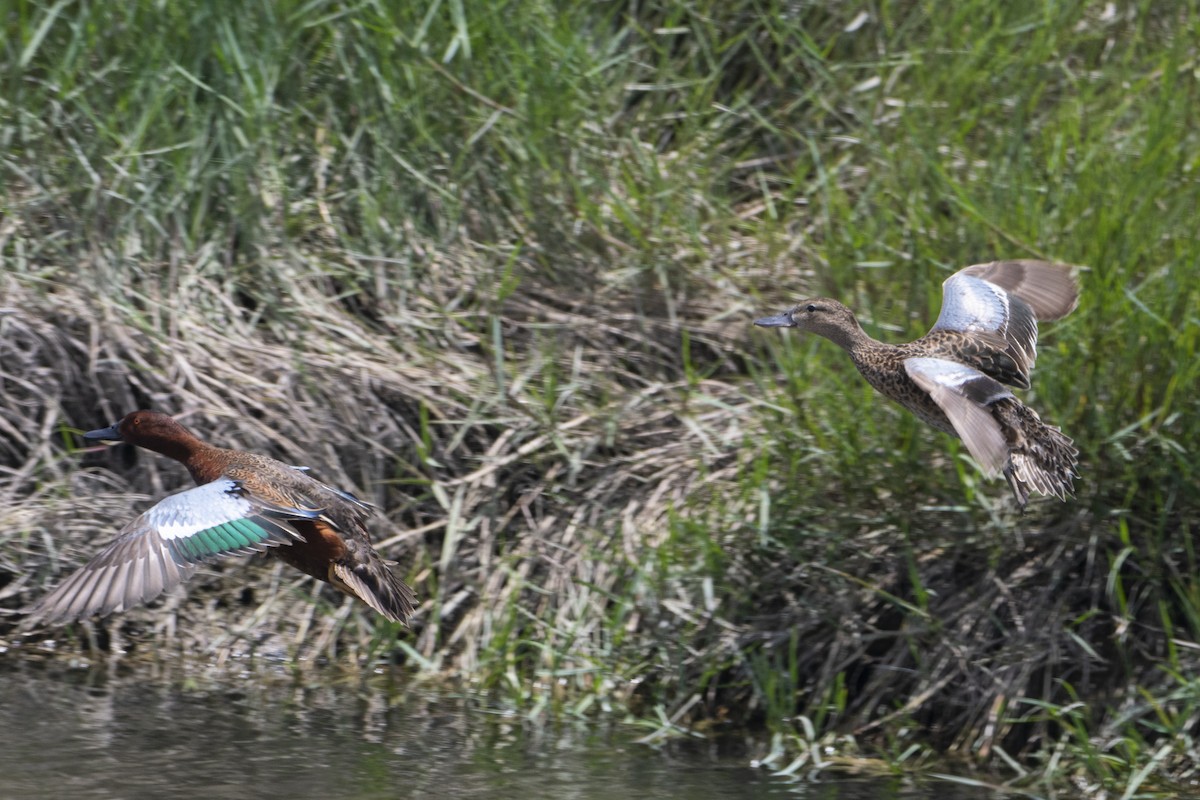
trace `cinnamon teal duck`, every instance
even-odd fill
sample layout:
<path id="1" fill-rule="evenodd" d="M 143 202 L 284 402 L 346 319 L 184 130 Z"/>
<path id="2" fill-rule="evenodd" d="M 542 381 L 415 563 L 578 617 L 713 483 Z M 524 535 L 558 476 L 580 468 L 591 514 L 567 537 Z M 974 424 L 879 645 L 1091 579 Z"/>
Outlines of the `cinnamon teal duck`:
<path id="1" fill-rule="evenodd" d="M 823 336 L 846 350 L 858 370 L 876 390 L 905 407 L 930 426 L 961 438 L 972 456 L 989 476 L 1004 474 L 1022 511 L 1031 490 L 1065 500 L 1072 489 L 1078 454 L 1070 438 L 1044 422 L 1004 385 L 1028 390 L 1036 356 L 1037 322 L 1061 319 L 1076 307 L 1079 291 L 1071 267 L 1032 260 L 1010 260 L 967 266 L 944 281 L 942 311 L 930 332 L 913 342 L 895 345 L 877 341 L 865 333 L 852 311 L 840 302 L 826 298 L 804 300 L 786 312 L 754 321 L 756 326 L 796 328 Z"/>
<path id="2" fill-rule="evenodd" d="M 110 427 L 85 433 L 83 438 L 94 441 L 122 441 L 160 453 L 184 464 L 198 486 L 166 497 L 127 525 L 108 546 L 28 610 L 32 622 L 58 623 L 124 610 L 150 600 L 190 577 L 198 565 L 220 556 L 270 551 L 293 567 L 330 584 L 395 622 L 406 622 L 415 609 L 416 596 L 372 547 L 364 524 L 372 507 L 350 494 L 319 482 L 300 468 L 289 466 L 269 457 L 210 446 L 165 413 L 137 410 Z"/>

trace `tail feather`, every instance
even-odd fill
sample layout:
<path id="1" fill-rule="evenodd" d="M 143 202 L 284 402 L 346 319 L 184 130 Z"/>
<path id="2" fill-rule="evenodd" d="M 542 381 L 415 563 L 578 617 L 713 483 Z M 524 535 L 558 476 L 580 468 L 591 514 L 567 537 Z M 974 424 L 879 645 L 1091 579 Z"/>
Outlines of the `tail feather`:
<path id="1" fill-rule="evenodd" d="M 1010 430 L 1014 434 L 1010 444 L 1010 459 L 1003 472 L 1021 509 L 1026 505 L 1030 489 L 1046 496 L 1054 496 L 1064 500 L 1073 493 L 1073 479 L 1079 476 L 1076 471 L 1078 451 L 1071 440 L 1056 427 L 1043 423 L 1035 412 L 1022 404 L 1016 403 L 1014 408 L 1016 418 Z"/>
<path id="2" fill-rule="evenodd" d="M 352 563 L 344 561 L 334 562 L 329 569 L 329 582 L 340 590 L 358 599 L 391 621 L 406 624 L 416 609 L 417 599 L 414 591 L 397 576 L 388 565 L 368 546 L 369 555 Z"/>

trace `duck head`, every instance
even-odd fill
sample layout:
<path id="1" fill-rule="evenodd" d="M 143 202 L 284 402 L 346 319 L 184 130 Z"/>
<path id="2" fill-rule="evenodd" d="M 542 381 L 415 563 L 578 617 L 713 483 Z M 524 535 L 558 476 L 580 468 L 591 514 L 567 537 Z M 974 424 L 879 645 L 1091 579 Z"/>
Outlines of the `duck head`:
<path id="1" fill-rule="evenodd" d="M 864 334 L 853 312 L 841 302 L 827 298 L 813 298 L 799 303 L 789 310 L 780 314 L 755 320 L 753 324 L 760 327 L 782 327 L 793 328 L 814 333 L 832 341 L 847 349 Z"/>
<path id="2" fill-rule="evenodd" d="M 177 451 L 187 451 L 198 441 L 194 435 L 169 415 L 160 412 L 142 410 L 128 413 L 119 421 L 106 428 L 89 431 L 83 434 L 84 439 L 90 441 L 121 441 L 161 453 L 174 456 Z"/>

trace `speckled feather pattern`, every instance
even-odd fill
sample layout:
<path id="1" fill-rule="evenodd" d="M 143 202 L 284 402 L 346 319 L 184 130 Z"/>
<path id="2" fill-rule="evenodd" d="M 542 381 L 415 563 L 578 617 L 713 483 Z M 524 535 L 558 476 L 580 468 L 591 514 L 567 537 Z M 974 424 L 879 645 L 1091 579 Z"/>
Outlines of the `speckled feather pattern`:
<path id="1" fill-rule="evenodd" d="M 943 308 L 930 333 L 912 342 L 896 345 L 875 341 L 864 332 L 851 310 L 835 300 L 821 297 L 803 301 L 786 313 L 755 321 L 763 327 L 793 327 L 829 338 L 848 352 L 857 369 L 877 391 L 905 407 L 930 426 L 961 438 L 988 475 L 1003 473 L 1022 509 L 1031 490 L 1065 499 L 1072 489 L 1078 454 L 1070 439 L 1044 422 L 1005 387 L 1028 388 L 1036 357 L 1037 321 L 1061 318 L 1075 308 L 1079 293 L 1070 266 L 1020 260 L 984 263 L 962 269 L 943 282 Z"/>

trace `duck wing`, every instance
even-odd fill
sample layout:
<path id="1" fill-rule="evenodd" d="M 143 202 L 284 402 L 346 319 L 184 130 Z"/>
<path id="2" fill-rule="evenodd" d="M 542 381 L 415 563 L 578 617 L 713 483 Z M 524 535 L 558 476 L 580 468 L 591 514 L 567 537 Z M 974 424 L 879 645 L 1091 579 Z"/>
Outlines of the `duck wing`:
<path id="1" fill-rule="evenodd" d="M 315 518 L 320 510 L 282 506 L 247 491 L 241 482 L 224 476 L 215 481 L 168 496 L 127 525 L 110 544 L 28 610 L 31 620 L 57 624 L 92 615 L 104 616 L 148 601 L 190 577 L 197 565 L 220 556 L 248 554 L 304 540 L 288 521 Z"/>
<path id="2" fill-rule="evenodd" d="M 1029 388 L 1029 375 L 1036 361 L 1037 321 L 1062 318 L 1076 306 L 1078 290 L 1070 267 L 1038 261 L 1014 260 L 993 262 L 967 267 L 951 276 L 943 283 L 943 305 L 938 318 L 930 332 L 947 331 L 968 335 L 961 342 L 962 358 L 998 380 L 1021 388 Z"/>
<path id="3" fill-rule="evenodd" d="M 974 459 L 984 470 L 986 474 L 993 477 L 1001 473 L 1009 462 L 1009 448 L 1005 436 L 989 407 L 1000 399 L 1013 398 L 1012 393 L 1002 384 L 974 368 L 946 359 L 922 357 L 904 359 L 904 367 L 910 378 L 923 390 L 927 392 L 946 416 Z"/>
<path id="4" fill-rule="evenodd" d="M 1063 318 L 1076 308 L 1078 301 L 1078 287 L 1072 266 L 1034 260 L 1002 260 L 967 267 L 950 277 L 967 276 L 984 280 L 1020 299 L 1032 309 L 1038 321 L 1051 321 Z"/>
<path id="5" fill-rule="evenodd" d="M 359 509 L 365 512 L 369 512 L 377 509 L 377 505 L 361 499 L 348 490 L 344 490 L 319 481 L 314 478 L 313 481 L 325 490 L 350 503 Z M 311 468 L 307 466 L 297 465 L 287 465 L 291 469 L 304 475 L 310 477 Z"/>

